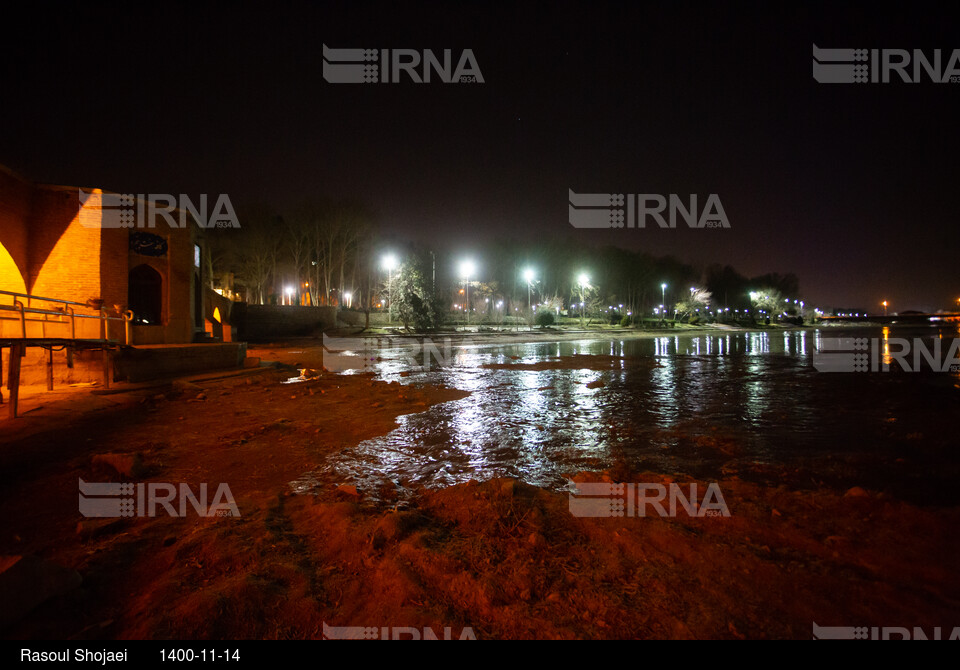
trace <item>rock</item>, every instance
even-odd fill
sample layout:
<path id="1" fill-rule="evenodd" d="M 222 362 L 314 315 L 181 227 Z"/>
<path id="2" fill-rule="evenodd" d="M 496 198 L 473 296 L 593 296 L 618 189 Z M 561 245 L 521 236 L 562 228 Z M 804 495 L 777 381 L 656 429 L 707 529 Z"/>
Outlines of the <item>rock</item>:
<path id="1" fill-rule="evenodd" d="M 352 485 L 342 484 L 337 487 L 336 491 L 347 495 L 355 497 L 359 497 L 360 493 L 356 486 Z"/>
<path id="2" fill-rule="evenodd" d="M 870 495 L 863 487 L 855 486 L 846 491 L 844 495 L 845 498 L 851 498 L 855 497 L 857 498 L 870 497 Z"/>
<path id="3" fill-rule="evenodd" d="M 88 518 L 78 522 L 76 531 L 82 543 L 83 542 L 108 534 L 117 532 L 127 525 L 127 520 L 123 518 Z"/>
<path id="4" fill-rule="evenodd" d="M 243 362 L 243 367 L 248 369 L 251 368 L 256 368 L 260 366 L 261 361 L 260 357 L 255 357 L 247 356 Z"/>
<path id="5" fill-rule="evenodd" d="M 199 386 L 190 382 L 182 380 L 175 380 L 172 385 L 173 391 L 178 394 L 187 394 L 195 396 L 204 390 Z"/>
<path id="6" fill-rule="evenodd" d="M 407 536 L 410 532 L 422 524 L 424 519 L 419 513 L 411 511 L 404 511 L 386 515 L 378 522 L 371 539 L 371 543 L 375 549 L 381 549 L 386 543 L 400 540 Z"/>
<path id="7" fill-rule="evenodd" d="M 0 629 L 18 620 L 35 607 L 52 598 L 62 595 L 79 586 L 83 580 L 77 571 L 46 560 L 31 556 L 8 556 L 0 556 L 0 602 L 4 603 L 0 611 Z"/>
<path id="8" fill-rule="evenodd" d="M 106 453 L 104 454 L 95 454 L 92 458 L 92 465 L 104 465 L 113 469 L 119 474 L 129 478 L 140 478 L 145 472 L 145 468 L 142 460 L 142 456 L 138 453 L 128 454 Z"/>
<path id="9" fill-rule="evenodd" d="M 605 387 L 605 382 L 602 380 L 596 380 L 588 383 L 587 382 L 586 387 L 591 389 L 596 388 L 601 388 Z"/>

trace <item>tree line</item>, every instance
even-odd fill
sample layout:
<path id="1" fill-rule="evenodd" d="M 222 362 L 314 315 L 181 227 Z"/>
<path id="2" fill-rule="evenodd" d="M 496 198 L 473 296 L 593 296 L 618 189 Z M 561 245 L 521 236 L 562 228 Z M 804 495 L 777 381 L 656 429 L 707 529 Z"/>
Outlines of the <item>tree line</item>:
<path id="1" fill-rule="evenodd" d="M 597 316 L 614 308 L 618 314 L 648 315 L 661 306 L 675 318 L 692 315 L 697 309 L 742 310 L 758 306 L 760 294 L 766 298 L 768 307 L 786 310 L 784 297 L 799 297 L 799 281 L 795 275 L 772 273 L 748 278 L 729 265 L 696 266 L 676 258 L 613 247 L 587 247 L 571 240 L 553 239 L 535 243 L 500 239 L 488 241 L 468 252 L 391 240 L 382 235 L 374 215 L 359 202 L 344 200 L 321 200 L 278 214 L 262 206 L 241 213 L 241 228 L 208 230 L 208 273 L 216 289 L 229 287 L 240 299 L 259 304 L 333 305 L 367 311 L 389 309 L 391 298 L 399 320 L 418 330 L 435 327 L 456 314 L 490 318 L 532 315 L 527 303 L 539 309 Z M 460 277 L 457 265 L 466 257 L 474 262 L 476 276 Z M 398 266 L 390 271 L 382 263 L 387 253 L 397 258 Z"/>

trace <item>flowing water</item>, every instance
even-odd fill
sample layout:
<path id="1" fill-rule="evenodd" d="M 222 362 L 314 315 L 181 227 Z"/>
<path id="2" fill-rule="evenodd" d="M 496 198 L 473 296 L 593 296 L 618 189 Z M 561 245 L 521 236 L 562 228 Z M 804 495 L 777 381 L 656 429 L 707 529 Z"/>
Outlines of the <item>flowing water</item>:
<path id="1" fill-rule="evenodd" d="M 822 338 L 849 336 L 876 338 L 882 347 L 891 336 L 943 341 L 943 355 L 959 332 L 954 325 L 935 329 L 812 330 L 741 332 L 519 344 L 454 343 L 438 367 L 435 355 L 424 356 L 418 347 L 386 347 L 370 365 L 378 378 L 409 384 L 442 384 L 471 392 L 470 396 L 399 418 L 395 431 L 340 452 L 292 485 L 303 493 L 320 484 L 350 482 L 369 492 L 393 489 L 403 495 L 416 487 L 437 487 L 509 475 L 535 485 L 563 489 L 571 473 L 612 469 L 620 475 L 648 471 L 712 481 L 729 476 L 802 488 L 862 486 L 926 504 L 954 501 L 954 484 L 960 471 L 960 442 L 956 439 L 960 405 L 960 373 L 923 371 L 824 373 L 813 368 L 812 357 Z"/>

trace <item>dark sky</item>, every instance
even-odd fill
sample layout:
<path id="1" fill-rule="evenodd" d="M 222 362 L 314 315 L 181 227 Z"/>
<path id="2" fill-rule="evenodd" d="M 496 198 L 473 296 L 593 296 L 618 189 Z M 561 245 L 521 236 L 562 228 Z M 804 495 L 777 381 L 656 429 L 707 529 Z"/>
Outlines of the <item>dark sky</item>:
<path id="1" fill-rule="evenodd" d="M 811 47 L 942 49 L 960 48 L 956 7 L 912 2 L 889 10 L 870 2 L 838 6 L 679 2 L 563 5 L 552 3 L 337 3 L 180 6 L 175 4 L 102 6 L 89 3 L 59 6 L 25 5 L 27 13 L 5 24 L 0 42 L 0 163 L 38 181 L 140 193 L 229 194 L 234 204 L 269 203 L 280 210 L 316 195 L 360 197 L 378 212 L 386 232 L 447 248 L 470 250 L 492 235 L 532 240 L 570 236 L 596 246 L 610 243 L 699 263 L 727 262 L 745 274 L 795 272 L 808 304 L 876 308 L 886 298 L 894 309 L 934 309 L 954 305 L 960 296 L 958 186 L 960 151 L 960 84 L 818 84 L 811 76 Z M 567 222 L 567 191 L 720 195 L 731 229 L 575 231 Z M 323 43 L 334 48 L 392 48 L 473 50 L 485 84 L 328 84 L 321 77 Z"/>

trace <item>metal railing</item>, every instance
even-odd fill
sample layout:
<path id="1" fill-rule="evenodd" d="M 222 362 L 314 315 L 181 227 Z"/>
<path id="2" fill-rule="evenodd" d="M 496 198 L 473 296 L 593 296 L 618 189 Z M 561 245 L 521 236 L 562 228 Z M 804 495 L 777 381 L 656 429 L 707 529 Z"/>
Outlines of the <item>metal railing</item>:
<path id="1" fill-rule="evenodd" d="M 108 332 L 108 323 L 121 321 L 124 325 L 124 344 L 133 345 L 132 322 L 134 315 L 130 310 L 123 312 L 120 317 L 109 316 L 102 305 L 95 306 L 85 303 L 0 290 L 0 296 L 11 296 L 12 304 L 0 304 L 0 336 L 5 329 L 3 322 L 19 322 L 19 338 L 28 339 L 27 324 L 40 324 L 40 339 L 51 337 L 48 333 L 48 329 L 62 330 L 62 326 L 69 326 L 67 333 L 62 339 L 77 339 L 77 319 L 90 319 L 99 321 L 98 337 L 88 337 L 82 339 L 109 341 Z M 43 303 L 55 303 L 62 306 L 58 308 L 45 309 L 32 306 L 35 301 Z M 77 313 L 75 308 L 89 309 L 98 313 L 88 314 Z"/>

